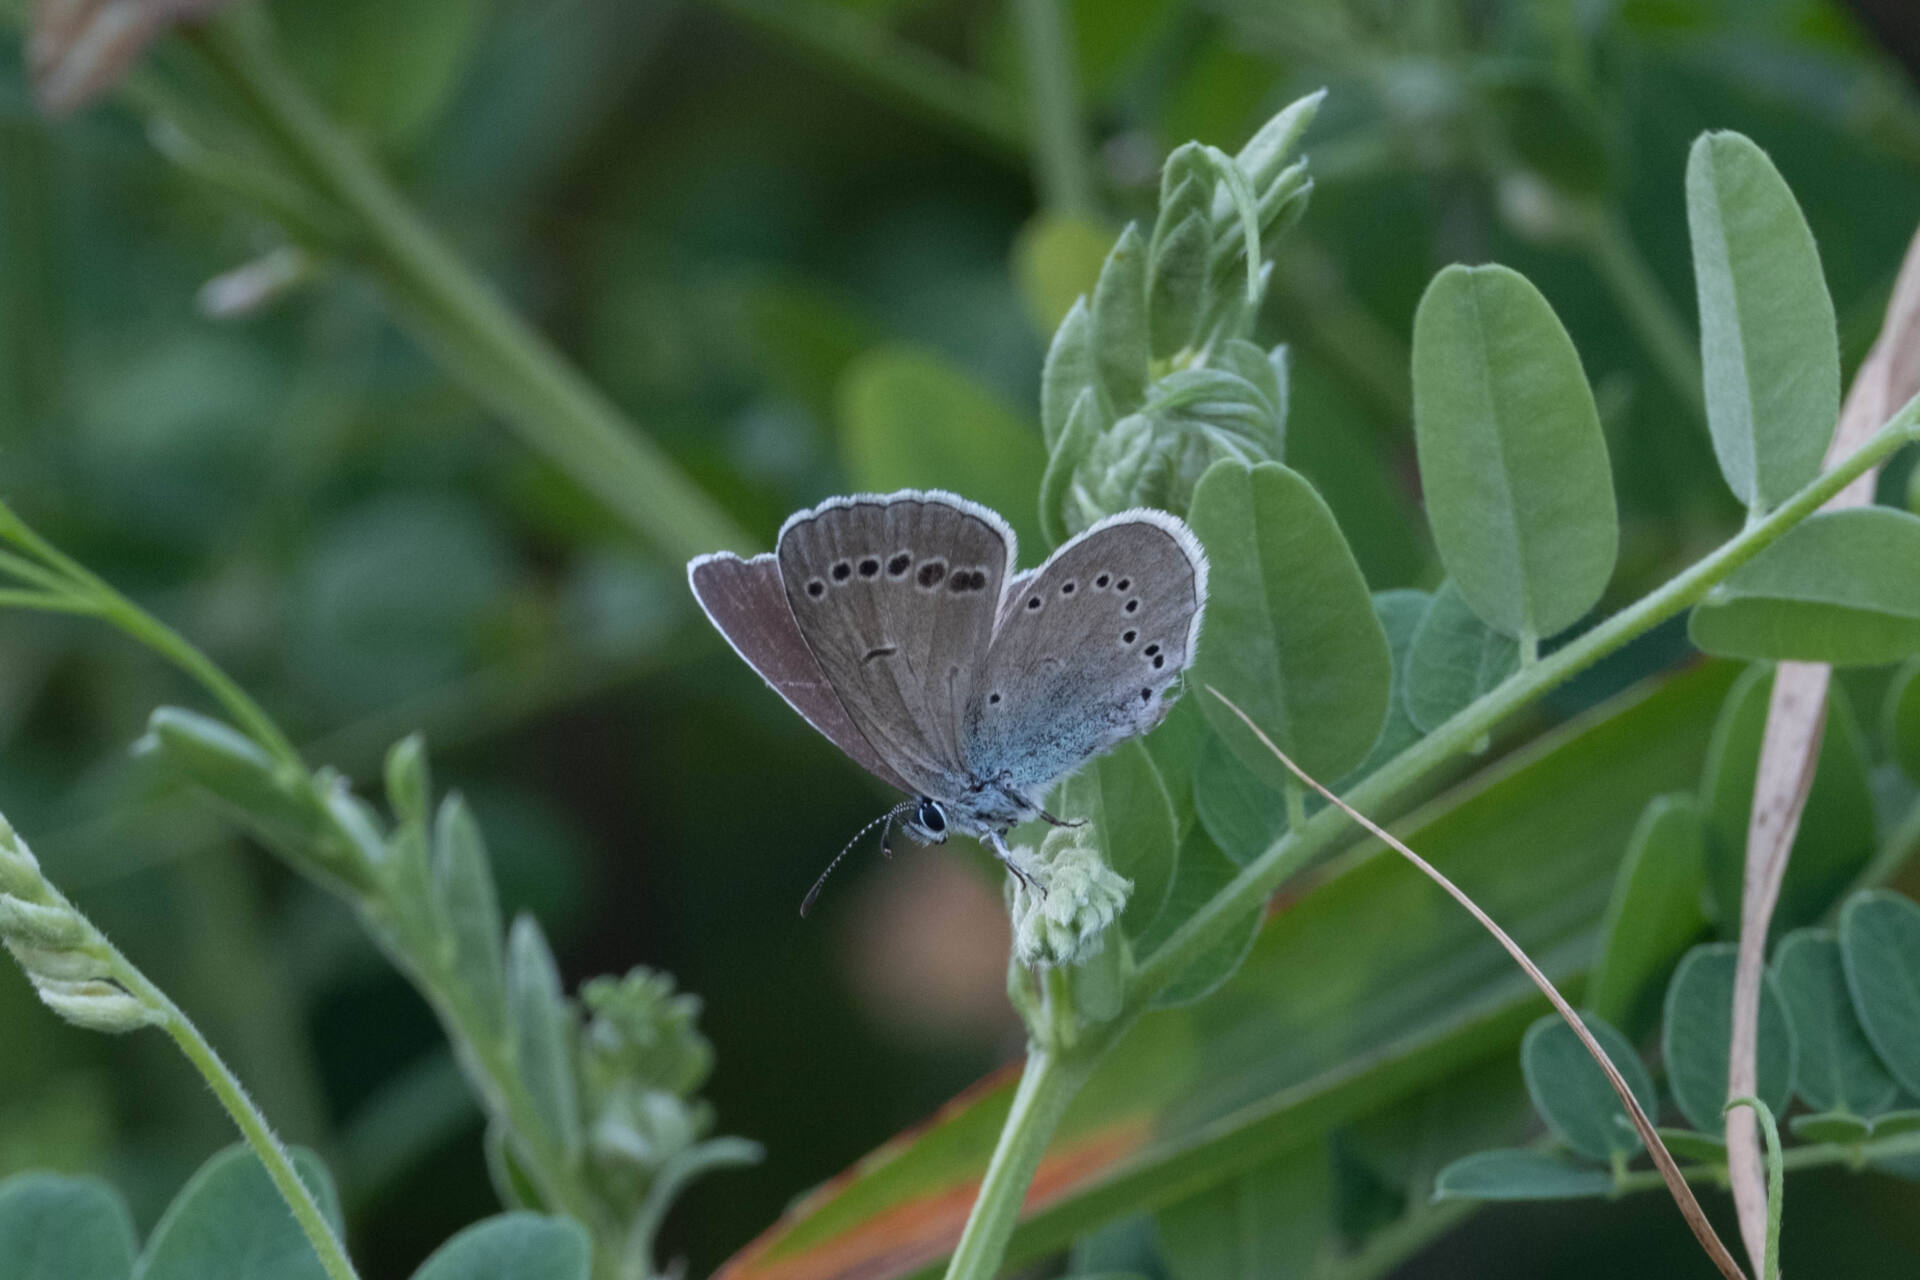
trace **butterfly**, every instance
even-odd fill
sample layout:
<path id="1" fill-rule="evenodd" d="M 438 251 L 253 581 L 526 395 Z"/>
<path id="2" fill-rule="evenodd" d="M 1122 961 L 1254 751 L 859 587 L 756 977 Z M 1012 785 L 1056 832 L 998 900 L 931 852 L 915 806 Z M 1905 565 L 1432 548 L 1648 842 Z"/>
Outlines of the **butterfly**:
<path id="1" fill-rule="evenodd" d="M 981 839 L 1022 880 L 1026 877 L 1003 839 L 1012 827 L 1033 817 L 1061 823 L 1041 806 L 1047 789 L 1091 759 L 1160 723 L 1170 708 L 1177 681 L 1192 659 L 1207 600 L 1207 561 L 1185 522 L 1164 512 L 1140 508 L 1108 517 L 1067 542 L 1037 569 L 1016 573 L 1016 536 L 997 512 L 948 492 L 909 490 L 835 497 L 786 519 L 773 552 L 746 559 L 725 552 L 699 556 L 687 566 L 692 591 L 711 622 L 735 650 L 795 710 L 864 769 L 912 797 L 883 816 L 890 832 L 895 819 L 920 843 L 942 843 L 953 830 Z"/>

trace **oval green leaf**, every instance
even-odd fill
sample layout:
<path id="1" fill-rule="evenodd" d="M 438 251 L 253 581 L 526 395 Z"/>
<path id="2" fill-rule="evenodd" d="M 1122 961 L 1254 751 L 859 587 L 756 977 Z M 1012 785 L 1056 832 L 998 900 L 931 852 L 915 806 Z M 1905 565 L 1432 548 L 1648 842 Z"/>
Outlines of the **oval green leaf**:
<path id="1" fill-rule="evenodd" d="M 1391 653 L 1361 572 L 1327 505 L 1304 478 L 1281 464 L 1223 461 L 1210 468 L 1196 488 L 1189 521 L 1210 555 L 1210 600 L 1192 676 L 1204 715 L 1241 760 L 1276 789 L 1288 786 L 1288 771 L 1225 704 L 1205 689 L 1210 684 L 1242 710 L 1311 775 L 1334 779 L 1363 761 L 1379 734 L 1387 712 L 1392 670 Z"/>
<path id="2" fill-rule="evenodd" d="M 1178 850 L 1174 811 L 1165 787 L 1143 743 L 1136 739 L 1125 743 L 1082 770 L 1065 784 L 1059 817 L 1088 821 L 1109 866 L 1134 884 L 1120 923 L 1129 937 L 1138 937 L 1162 910 L 1175 875 Z"/>
<path id="3" fill-rule="evenodd" d="M 1521 1044 L 1521 1062 L 1529 1097 L 1554 1134 L 1573 1152 L 1601 1161 L 1637 1153 L 1643 1145 L 1630 1116 L 1604 1072 L 1571 1027 L 1556 1013 L 1543 1016 L 1530 1026 Z M 1620 1032 L 1596 1015 L 1581 1013 L 1584 1022 L 1649 1116 L 1657 1115 L 1658 1099 L 1652 1080 L 1636 1049 Z"/>
<path id="4" fill-rule="evenodd" d="M 526 1213 L 508 1213 L 491 1218 L 463 1229 L 433 1253 L 415 1274 L 414 1280 L 588 1280 L 590 1264 L 590 1241 L 583 1227 L 571 1220 Z"/>
<path id="5" fill-rule="evenodd" d="M 1878 841 L 1866 748 L 1843 687 L 1837 681 L 1829 687 L 1827 721 L 1814 778 L 1793 845 L 1770 929 L 1772 938 L 1820 920 L 1875 853 Z M 1724 938 L 1737 937 L 1747 838 L 1758 762 L 1772 687 L 1773 670 L 1758 666 L 1743 673 L 1730 692 L 1714 731 L 1702 784 L 1702 797 L 1709 824 L 1707 902 Z"/>
<path id="6" fill-rule="evenodd" d="M 520 1076 L 550 1137 L 564 1152 L 575 1153 L 581 1144 L 580 1106 L 573 1053 L 574 1015 L 567 1005 L 558 969 L 542 930 L 532 916 L 523 914 L 516 918 L 509 933 L 506 985 L 508 1023 Z"/>
<path id="7" fill-rule="evenodd" d="M 127 1205 L 113 1188 L 97 1179 L 34 1173 L 14 1177 L 0 1183 L 0 1253 L 9 1280 L 126 1280 L 132 1273 L 136 1247 L 133 1224 Z"/>
<path id="8" fill-rule="evenodd" d="M 1890 891 L 1872 891 L 1852 897 L 1840 914 L 1840 944 L 1848 986 L 1857 1015 L 1881 1062 L 1909 1093 L 1920 1092 L 1920 906 Z"/>
<path id="9" fill-rule="evenodd" d="M 1610 1195 L 1614 1184 L 1609 1170 L 1578 1164 L 1548 1153 L 1524 1149 L 1482 1151 L 1460 1159 L 1442 1169 L 1435 1180 L 1433 1199 L 1499 1201 L 1583 1199 Z"/>
<path id="10" fill-rule="evenodd" d="M 1238 869 L 1198 825 L 1182 841 L 1175 880 L 1161 914 L 1135 949 L 1143 958 L 1234 877 Z M 1259 906 L 1222 926 L 1211 944 L 1152 1001 L 1155 1008 L 1174 1008 L 1195 1002 L 1214 992 L 1243 965 L 1258 936 L 1265 912 Z"/>
<path id="11" fill-rule="evenodd" d="M 1863 665 L 1887 663 L 1920 653 L 1920 517 L 1886 507 L 1862 507 L 1814 514 L 1710 591 L 1690 616 L 1689 633 L 1696 647 L 1720 656 Z"/>
<path id="12" fill-rule="evenodd" d="M 1901 668 L 1890 683 L 1883 716 L 1885 736 L 1889 752 L 1909 779 L 1920 783 L 1920 659 Z"/>
<path id="13" fill-rule="evenodd" d="M 1809 1142 L 1856 1145 L 1866 1141 L 1873 1135 L 1870 1123 L 1853 1114 L 1845 1112 L 1827 1112 L 1795 1116 L 1790 1119 L 1789 1126 L 1794 1135 Z"/>
<path id="14" fill-rule="evenodd" d="M 1695 946 L 1682 960 L 1667 991 L 1662 1032 L 1662 1052 L 1670 1088 L 1683 1114 L 1697 1130 L 1720 1131 L 1727 1092 L 1736 947 L 1730 943 Z M 1777 1115 L 1784 1110 L 1792 1092 L 1795 1052 L 1792 1025 L 1772 974 L 1766 974 L 1762 986 L 1756 1057 L 1757 1094 Z"/>
<path id="15" fill-rule="evenodd" d="M 1149 384 L 1150 336 L 1147 308 L 1147 244 L 1136 224 L 1130 223 L 1117 239 L 1102 268 L 1091 300 L 1091 350 L 1097 377 L 1116 413 L 1124 416 L 1142 405 Z"/>
<path id="16" fill-rule="evenodd" d="M 1858 1019 L 1849 992 L 1838 937 L 1830 930 L 1795 930 L 1781 942 L 1771 965 L 1793 1023 L 1798 1051 L 1795 1081 L 1797 1095 L 1818 1111 L 1845 1113 L 1855 1117 L 1874 1117 L 1893 1105 L 1899 1086 L 1881 1062 Z"/>
<path id="17" fill-rule="evenodd" d="M 840 446 L 848 475 L 856 487 L 880 493 L 905 488 L 941 488 L 961 493 L 1002 513 L 1029 547 L 1041 546 L 1035 495 L 1047 463 L 1045 446 L 1031 422 L 941 357 L 907 344 L 876 347 L 853 360 L 844 372 L 839 390 Z"/>
<path id="18" fill-rule="evenodd" d="M 1447 579 L 1436 593 L 1413 638 L 1406 674 L 1406 708 L 1415 727 L 1428 733 L 1501 682 L 1517 668 L 1519 651 L 1515 639 L 1489 627 L 1470 607 L 1456 582 Z"/>
<path id="19" fill-rule="evenodd" d="M 1835 316 L 1813 237 L 1788 186 L 1760 147 L 1735 132 L 1701 135 L 1690 152 L 1686 177 L 1687 204 L 1700 316 L 1704 388 L 1712 440 L 1723 474 L 1736 496 L 1752 511 L 1769 510 L 1815 477 L 1836 425 L 1840 398 L 1840 373 Z"/>
<path id="20" fill-rule="evenodd" d="M 1618 533 L 1609 457 L 1595 405 L 1574 346 L 1545 298 L 1523 276 L 1503 266 L 1453 266 L 1437 275 L 1419 304 L 1414 323 L 1412 374 L 1418 462 L 1428 513 L 1441 559 L 1476 614 L 1508 636 L 1548 638 L 1578 621 L 1599 599 L 1611 575 L 1617 551 Z"/>
<path id="21" fill-rule="evenodd" d="M 1585 995 L 1588 1003 L 1600 1017 L 1625 1026 L 1644 1025 L 1640 1016 L 1688 946 L 1697 939 L 1707 923 L 1701 905 L 1706 859 L 1706 820 L 1692 796 L 1680 794 L 1654 798 L 1644 811 L 1627 848 L 1601 928 L 1599 956 Z"/>
<path id="22" fill-rule="evenodd" d="M 1209 734 L 1192 771 L 1196 818 L 1218 848 L 1236 865 L 1245 867 L 1288 829 L 1284 795 L 1247 767 L 1217 734 Z"/>
<path id="23" fill-rule="evenodd" d="M 177 1195 L 152 1233 L 136 1270 L 139 1280 L 326 1280 L 326 1271 L 253 1150 L 237 1144 L 208 1159 Z M 309 1151 L 296 1150 L 291 1154 L 302 1182 L 312 1191 L 337 1234 L 340 1229 L 339 1204 L 330 1178 L 320 1160 Z"/>

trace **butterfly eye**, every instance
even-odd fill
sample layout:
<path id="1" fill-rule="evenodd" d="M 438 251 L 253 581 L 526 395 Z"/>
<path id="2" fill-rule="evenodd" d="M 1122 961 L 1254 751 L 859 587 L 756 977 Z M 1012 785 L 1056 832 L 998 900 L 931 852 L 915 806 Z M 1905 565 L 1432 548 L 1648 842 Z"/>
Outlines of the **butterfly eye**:
<path id="1" fill-rule="evenodd" d="M 935 834 L 945 831 L 947 825 L 939 806 L 932 801 L 922 800 L 916 816 L 921 826 Z"/>

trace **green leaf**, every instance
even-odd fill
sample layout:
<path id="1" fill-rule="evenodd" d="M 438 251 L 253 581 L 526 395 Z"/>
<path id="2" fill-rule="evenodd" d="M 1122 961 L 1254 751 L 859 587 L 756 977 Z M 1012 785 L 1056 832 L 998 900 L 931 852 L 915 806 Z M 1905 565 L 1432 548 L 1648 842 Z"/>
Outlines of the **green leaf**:
<path id="1" fill-rule="evenodd" d="M 475 1004 L 488 1026 L 496 1031 L 505 1025 L 505 986 L 502 921 L 483 835 L 466 802 L 457 795 L 448 797 L 440 808 L 435 826 L 432 870 L 435 910 L 443 929 L 443 957 Z"/>
<path id="2" fill-rule="evenodd" d="M 135 1271 L 137 1280 L 326 1280 L 324 1267 L 264 1168 L 250 1148 L 237 1144 L 210 1158 L 176 1196 L 153 1231 Z M 310 1152 L 296 1149 L 292 1154 L 297 1173 L 318 1201 L 337 1234 L 341 1228 L 338 1200 L 324 1165 Z"/>
<path id="3" fill-rule="evenodd" d="M 1736 961 L 1734 943 L 1697 945 L 1682 960 L 1667 991 L 1661 1044 L 1670 1088 L 1682 1112 L 1696 1129 L 1712 1132 L 1722 1127 L 1722 1111 L 1726 1102 L 1731 1034 L 1731 1009 Z M 1784 1110 L 1792 1092 L 1795 1052 L 1793 1029 L 1775 980 L 1770 973 L 1764 976 L 1760 1004 L 1756 1059 L 1757 1095 L 1777 1114 Z"/>
<path id="4" fill-rule="evenodd" d="M 1176 874 L 1178 846 L 1173 809 L 1164 784 L 1143 744 L 1136 739 L 1099 758 L 1066 782 L 1059 817 L 1088 821 L 1108 865 L 1134 883 L 1120 925 L 1129 937 L 1138 937 L 1161 911 Z"/>
<path id="5" fill-rule="evenodd" d="M 1703 1133 L 1688 1129 L 1657 1127 L 1656 1131 L 1677 1161 L 1708 1165 L 1725 1165 L 1727 1158 L 1723 1133 Z"/>
<path id="6" fill-rule="evenodd" d="M 1209 733 L 1193 769 L 1194 806 L 1198 821 L 1216 846 L 1237 866 L 1246 866 L 1288 829 L 1284 796 L 1246 766 L 1218 735 Z"/>
<path id="7" fill-rule="evenodd" d="M 1701 324 L 1704 383 L 1710 432 L 1720 467 L 1735 495 L 1752 511 L 1769 510 L 1815 477 L 1838 418 L 1840 373 L 1835 317 L 1814 240 L 1789 189 L 1767 156 L 1743 135 L 1724 132 L 1701 135 L 1690 152 L 1686 177 L 1687 204 Z"/>
<path id="8" fill-rule="evenodd" d="M 1793 1116 L 1789 1122 L 1790 1129 L 1798 1137 L 1810 1142 L 1855 1145 L 1865 1142 L 1872 1136 L 1872 1124 L 1849 1112 L 1828 1112 Z"/>
<path id="9" fill-rule="evenodd" d="M 1392 657 L 1360 570 L 1328 507 L 1303 477 L 1276 462 L 1254 467 L 1223 461 L 1210 469 L 1197 487 L 1189 523 L 1208 550 L 1211 568 L 1209 609 L 1192 672 L 1203 713 L 1240 759 L 1274 787 L 1288 786 L 1290 774 L 1226 706 L 1204 689 L 1211 684 L 1250 716 L 1281 748 L 1316 778 L 1334 779 L 1364 760 L 1384 724 L 1391 689 Z"/>
<path id="10" fill-rule="evenodd" d="M 1650 997 L 1655 998 L 1680 957 L 1707 924 L 1700 902 L 1704 887 L 1707 831 L 1704 817 L 1695 799 L 1683 793 L 1656 798 L 1648 805 L 1628 845 L 1603 921 L 1597 962 L 1585 994 L 1588 1004 L 1602 1017 L 1623 1026 L 1635 1026 Z"/>
<path id="11" fill-rule="evenodd" d="M 1238 1177 L 1167 1207 L 1157 1216 L 1162 1251 L 1171 1280 L 1284 1280 L 1314 1271 L 1330 1228 L 1333 1193 L 1330 1161 L 1322 1144 L 1314 1143 L 1265 1163 Z"/>
<path id="12" fill-rule="evenodd" d="M 1853 896 L 1841 912 L 1839 935 L 1847 982 L 1859 1020 L 1882 1062 L 1908 1093 L 1920 1092 L 1920 905 L 1888 891 L 1870 891 Z"/>
<path id="13" fill-rule="evenodd" d="M 1602 1070 L 1570 1026 L 1556 1013 L 1542 1016 L 1529 1028 L 1521 1046 L 1521 1061 L 1529 1096 L 1557 1138 L 1577 1154 L 1604 1162 L 1615 1155 L 1630 1156 L 1642 1148 L 1641 1140 L 1626 1109 Z M 1593 1014 L 1581 1014 L 1588 1030 L 1608 1055 L 1649 1117 L 1658 1114 L 1658 1099 L 1651 1078 L 1635 1047 L 1616 1029 Z"/>
<path id="14" fill-rule="evenodd" d="M 1323 88 L 1297 99 L 1268 120 L 1235 155 L 1234 159 L 1256 191 L 1263 191 L 1273 184 L 1285 168 L 1301 137 L 1314 120 L 1327 94 Z M 1222 193 L 1215 193 L 1213 209 L 1216 219 L 1224 219 L 1230 211 L 1230 200 Z"/>
<path id="15" fill-rule="evenodd" d="M 1033 515 L 1036 484 L 1046 468 L 1045 447 L 1030 422 L 936 354 L 899 343 L 872 349 L 854 360 L 843 375 L 839 400 L 842 451 L 850 480 L 859 489 L 884 492 L 905 488 L 939 488 L 961 493 L 1004 514 L 1020 538 L 1038 547 L 1041 532 Z"/>
<path id="16" fill-rule="evenodd" d="M 1457 583 L 1448 578 L 1437 591 L 1414 636 L 1407 666 L 1405 699 L 1410 720 L 1419 729 L 1428 733 L 1507 678 L 1518 668 L 1519 649 L 1516 640 L 1489 627 L 1472 611 Z"/>
<path id="17" fill-rule="evenodd" d="M 1373 606 L 1389 645 L 1392 667 L 1387 718 L 1367 757 L 1332 787 L 1338 794 L 1364 779 L 1421 738 L 1422 731 L 1409 714 L 1407 688 L 1414 637 L 1433 600 L 1427 592 L 1397 588 L 1373 594 Z"/>
<path id="18" fill-rule="evenodd" d="M 1873 1117 L 1894 1104 L 1899 1087 L 1881 1063 L 1856 1014 L 1849 994 L 1839 940 L 1831 930 L 1803 929 L 1789 934 L 1779 945 L 1771 966 L 1793 1022 L 1798 1053 L 1794 1087 L 1799 1096 L 1819 1112 L 1843 1112 L 1856 1117 Z"/>
<path id="19" fill-rule="evenodd" d="M 1211 207 L 1217 180 L 1199 144 L 1190 142 L 1175 150 L 1163 165 L 1160 204 L 1151 244 L 1148 301 L 1153 355 L 1170 358 L 1192 342 L 1206 305 L 1210 281 Z"/>
<path id="20" fill-rule="evenodd" d="M 1886 1113 L 1873 1118 L 1872 1124 L 1873 1136 L 1877 1138 L 1893 1137 L 1912 1132 L 1920 1131 L 1920 1110 L 1903 1110 Z"/>
<path id="21" fill-rule="evenodd" d="M 590 1242 L 586 1230 L 575 1221 L 526 1213 L 509 1213 L 490 1218 L 463 1229 L 434 1252 L 414 1275 L 414 1280 L 588 1280 L 590 1265 Z"/>
<path id="22" fill-rule="evenodd" d="M 117 1190 L 99 1180 L 31 1172 L 0 1182 L 0 1259 L 5 1259 L 8 1280 L 128 1280 L 134 1264 L 136 1245 L 131 1214 Z"/>
<path id="23" fill-rule="evenodd" d="M 1920 517 L 1885 507 L 1864 507 L 1817 513 L 1782 536 L 1709 592 L 1689 617 L 1689 636 L 1697 647 L 1720 656 L 1821 662 L 1837 665 L 1873 665 L 1895 661 L 1920 652 Z"/>
<path id="24" fill-rule="evenodd" d="M 1879 844 L 1864 744 L 1843 687 L 1836 681 L 1829 688 L 1827 721 L 1813 778 L 1769 930 L 1772 938 L 1819 920 L 1872 857 Z M 1771 668 L 1757 667 L 1744 672 L 1731 691 L 1716 727 L 1702 784 L 1702 798 L 1708 821 L 1708 908 L 1725 938 L 1737 937 L 1746 847 L 1755 780 L 1773 680 Z"/>
<path id="25" fill-rule="evenodd" d="M 1551 1154 L 1525 1149 L 1483 1151 L 1452 1162 L 1436 1176 L 1434 1200 L 1518 1201 L 1579 1199 L 1611 1195 L 1614 1180 L 1608 1170 L 1576 1164 Z"/>
<path id="26" fill-rule="evenodd" d="M 1085 298 L 1073 302 L 1055 332 L 1043 367 L 1041 399 L 1043 442 L 1048 450 L 1057 450 L 1066 431 L 1069 418 L 1082 394 L 1099 394 L 1091 347 L 1091 317 Z"/>
<path id="27" fill-rule="evenodd" d="M 565 999 L 557 967 L 539 924 L 528 914 L 515 919 L 509 936 L 506 995 L 509 1029 L 512 1036 L 519 1075 L 533 1099 L 551 1138 L 564 1152 L 577 1152 L 581 1141 L 578 1089 L 573 1059 L 574 1016 Z"/>
<path id="28" fill-rule="evenodd" d="M 1081 311 L 1084 326 L 1084 297 L 1094 286 L 1114 238 L 1111 228 L 1074 215 L 1064 215 L 1043 210 L 1030 219 L 1017 235 L 1012 252 L 1012 275 L 1040 333 L 1056 333 L 1077 306 Z"/>
<path id="29" fill-rule="evenodd" d="M 1884 731 L 1889 752 L 1909 779 L 1920 783 L 1920 659 L 1901 668 L 1891 681 L 1886 698 L 1883 715 Z"/>
<path id="30" fill-rule="evenodd" d="M 1545 639 L 1572 625 L 1597 603 L 1612 573 L 1619 540 L 1610 466 L 1595 404 L 1573 345 L 1545 298 L 1521 275 L 1501 266 L 1455 267 L 1439 272 L 1419 304 L 1414 323 L 1412 370 L 1417 454 L 1428 514 L 1441 559 L 1475 613 L 1504 635 Z"/>
<path id="31" fill-rule="evenodd" d="M 1118 238 L 1108 256 L 1095 287 L 1091 305 L 1091 349 L 1098 377 L 1106 397 L 1118 414 L 1128 414 L 1143 403 L 1148 383 L 1151 351 L 1146 288 L 1148 248 L 1136 225 L 1130 223 Z"/>
<path id="32" fill-rule="evenodd" d="M 1195 827 L 1182 842 L 1176 877 L 1163 912 L 1136 947 L 1139 955 L 1145 957 L 1180 924 L 1231 880 L 1238 869 L 1218 848 L 1203 829 Z M 1243 965 L 1259 933 L 1265 909 L 1257 907 L 1222 926 L 1209 946 L 1171 983 L 1154 998 L 1155 1008 L 1175 1008 L 1201 1000 L 1224 984 Z"/>

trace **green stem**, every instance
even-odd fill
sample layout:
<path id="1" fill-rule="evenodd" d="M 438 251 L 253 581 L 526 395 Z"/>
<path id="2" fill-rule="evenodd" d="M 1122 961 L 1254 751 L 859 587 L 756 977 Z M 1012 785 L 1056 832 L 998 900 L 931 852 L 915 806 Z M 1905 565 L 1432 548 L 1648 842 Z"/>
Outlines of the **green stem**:
<path id="1" fill-rule="evenodd" d="M 1029 1187 L 1055 1129 L 1093 1065 L 1090 1055 L 1064 1059 L 1052 1052 L 1032 1046 L 1008 1114 L 971 1211 L 945 1274 L 947 1280 L 992 1280 L 997 1275 Z"/>
<path id="2" fill-rule="evenodd" d="M 111 954 L 115 980 L 126 990 L 161 1015 L 160 1027 L 172 1038 L 212 1090 L 262 1164 L 319 1259 L 330 1280 L 358 1280 L 356 1271 L 315 1198 L 299 1177 L 290 1156 L 240 1082 L 184 1012 L 115 949 Z"/>
<path id="3" fill-rule="evenodd" d="M 1589 261 L 1675 393 L 1704 420 L 1705 404 L 1698 344 L 1633 242 L 1618 213 L 1610 209 L 1594 209 L 1574 221 L 1578 243 L 1586 250 Z"/>
<path id="4" fill-rule="evenodd" d="M 235 10 L 187 34 L 300 176 L 347 217 L 386 291 L 420 337 L 484 403 L 502 416 L 527 444 L 668 554 L 687 557 L 720 548 L 748 549 L 754 543 L 596 388 L 438 238 L 377 169 L 304 92 L 271 50 L 257 13 Z"/>
<path id="5" fill-rule="evenodd" d="M 865 84 L 964 142 L 979 146 L 1005 160 L 1020 161 L 1026 155 L 1027 137 L 1017 108 L 991 80 L 959 68 L 898 37 L 884 27 L 847 6 L 791 0 L 709 0 L 714 7 L 781 38 L 818 59 L 837 74 Z"/>
<path id="6" fill-rule="evenodd" d="M 1095 212 L 1090 172 L 1079 117 L 1073 46 L 1062 0 L 1012 0 L 1026 66 L 1030 102 L 1031 132 L 1037 180 L 1043 204 L 1052 212 L 1088 216 Z"/>
<path id="7" fill-rule="evenodd" d="M 1869 440 L 1782 505 L 1652 593 L 1522 671 L 1459 712 L 1357 786 L 1346 797 L 1358 810 L 1377 810 L 1441 764 L 1466 751 L 1516 710 L 1660 623 L 1696 604 L 1707 591 L 1815 510 L 1841 488 L 1917 437 L 1920 399 L 1910 403 Z M 1225 924 L 1260 906 L 1287 877 L 1333 845 L 1348 829 L 1345 815 L 1330 807 L 1276 841 L 1141 962 L 1128 989 L 1128 1009 L 1137 1012 L 1196 959 Z"/>
<path id="8" fill-rule="evenodd" d="M 1725 1109 L 1729 1111 L 1736 1107 L 1748 1107 L 1757 1114 L 1765 1136 L 1768 1180 L 1765 1235 L 1760 1268 L 1763 1280 L 1779 1280 L 1779 1241 L 1784 1195 L 1784 1170 L 1780 1137 L 1776 1120 L 1770 1108 L 1758 1099 L 1749 1095 L 1730 1100 Z"/>
<path id="9" fill-rule="evenodd" d="M 1854 1145 L 1823 1143 L 1798 1146 L 1780 1151 L 1779 1170 L 1782 1180 L 1787 1172 L 1838 1166 L 1857 1169 L 1875 1161 L 1920 1157 L 1920 1132 L 1907 1132 L 1895 1136 Z M 1666 1189 L 1656 1170 L 1638 1170 L 1619 1178 L 1614 1189 L 1617 1194 L 1633 1194 Z M 1729 1175 L 1724 1164 L 1683 1166 L 1681 1171 L 1690 1183 L 1725 1186 Z"/>

